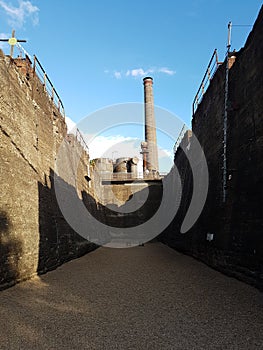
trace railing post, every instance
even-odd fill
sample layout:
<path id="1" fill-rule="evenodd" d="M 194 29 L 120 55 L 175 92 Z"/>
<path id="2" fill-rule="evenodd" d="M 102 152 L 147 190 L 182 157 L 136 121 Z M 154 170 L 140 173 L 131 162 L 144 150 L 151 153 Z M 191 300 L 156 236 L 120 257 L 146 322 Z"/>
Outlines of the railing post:
<path id="1" fill-rule="evenodd" d="M 217 49 L 215 49 L 210 60 L 208 64 L 208 66 L 203 78 L 196 95 L 193 102 L 193 116 L 199 103 L 199 96 L 201 100 L 204 94 L 205 93 L 207 84 L 211 82 L 213 75 L 216 71 L 218 67 L 221 63 L 218 62 L 218 60 Z"/>
<path id="2" fill-rule="evenodd" d="M 208 68 L 208 78 L 210 82 L 211 80 L 211 71 L 209 66 Z"/>
<path id="3" fill-rule="evenodd" d="M 44 89 L 46 92 L 46 73 L 44 71 Z"/>
<path id="4" fill-rule="evenodd" d="M 58 109 L 59 113 L 61 108 L 63 109 L 64 118 L 65 117 L 65 113 L 63 104 L 53 85 L 44 69 L 39 61 L 36 56 L 37 55 L 34 55 L 33 74 L 36 75 L 37 73 L 37 69 L 39 69 L 40 73 L 39 80 L 43 83 L 44 89 L 44 91 L 48 93 L 49 97 L 50 97 L 54 104 Z M 56 96 L 58 101 L 57 106 L 55 100 L 56 100 Z M 42 75 L 43 73 L 43 77 Z"/>
<path id="5" fill-rule="evenodd" d="M 219 65 L 220 66 L 223 62 L 219 61 L 218 58 L 218 54 L 216 49 L 215 48 L 215 53 L 216 61 L 217 69 Z"/>
<path id="6" fill-rule="evenodd" d="M 34 54 L 33 59 L 34 57 L 33 64 L 33 76 L 35 76 L 36 70 L 36 57 Z"/>

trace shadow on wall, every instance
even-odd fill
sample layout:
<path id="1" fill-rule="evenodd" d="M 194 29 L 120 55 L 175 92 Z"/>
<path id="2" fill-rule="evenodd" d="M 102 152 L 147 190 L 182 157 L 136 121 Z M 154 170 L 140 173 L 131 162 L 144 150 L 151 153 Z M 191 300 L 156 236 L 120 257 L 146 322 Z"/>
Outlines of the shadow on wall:
<path id="1" fill-rule="evenodd" d="M 97 248 L 97 245 L 86 240 L 74 231 L 65 219 L 58 205 L 54 185 L 55 178 L 60 187 L 63 188 L 63 194 L 65 197 L 65 202 L 69 197 L 75 196 L 76 200 L 81 202 L 74 187 L 68 184 L 56 175 L 52 169 L 50 169 L 50 176 L 46 180 L 46 184 L 38 183 L 39 201 L 39 250 L 38 273 L 44 273 L 57 267 L 65 262 L 83 255 Z M 88 226 L 86 230 L 90 230 Z"/>
<path id="2" fill-rule="evenodd" d="M 85 192 L 82 192 L 83 200 L 87 209 L 92 215 L 95 218 L 99 221 L 111 227 L 123 228 L 132 227 L 142 224 L 150 219 L 158 209 L 162 200 L 162 186 L 153 184 L 148 187 L 130 195 L 126 203 L 118 207 L 118 205 L 112 203 L 108 203 L 106 207 L 100 203 L 95 204 L 93 203 L 94 199 L 90 195 Z M 131 206 L 131 209 L 126 212 L 125 211 L 127 203 L 132 200 L 136 205 L 137 210 L 132 211 L 133 206 Z M 124 212 L 122 211 L 124 208 Z"/>
<path id="3" fill-rule="evenodd" d="M 158 210 L 162 201 L 162 193 L 163 189 L 161 181 L 157 183 L 150 183 L 147 187 L 137 191 L 129 196 L 124 204 L 119 206 L 113 203 L 115 199 L 115 194 L 119 193 L 122 198 L 121 192 L 127 190 L 127 185 L 123 184 L 117 185 L 113 182 L 103 187 L 113 186 L 112 197 L 110 196 L 107 190 L 106 191 L 109 203 L 105 206 L 98 202 L 96 207 L 89 203 L 94 199 L 86 193 L 82 193 L 83 201 L 87 209 L 93 217 L 92 222 L 94 218 L 104 225 L 97 225 L 97 232 L 99 241 L 105 244 L 110 247 L 118 247 L 123 248 L 141 244 L 152 238 L 152 231 L 149 225 L 146 233 L 146 228 L 143 224 L 149 221 Z M 93 211 L 91 212 L 91 207 Z"/>
<path id="4" fill-rule="evenodd" d="M 111 204 L 107 207 L 98 202 L 88 193 L 84 191 L 81 193 L 82 199 L 79 197 L 75 187 L 70 185 L 58 176 L 50 168 L 50 175 L 46 178 L 45 183 L 38 182 L 39 210 L 39 246 L 38 256 L 37 273 L 41 274 L 56 268 L 62 264 L 72 259 L 77 258 L 99 247 L 94 241 L 104 245 L 112 241 L 111 227 L 123 228 L 136 226 L 146 221 L 158 210 L 161 200 L 161 195 L 162 187 L 153 185 L 149 186 L 148 198 L 144 189 L 132 195 L 128 202 L 135 197 L 136 200 L 143 203 L 139 209 L 133 212 L 126 214 L 120 213 L 115 205 Z M 0 289 L 4 289 L 13 285 L 22 278 L 27 278 L 30 274 L 20 271 L 22 267 L 21 262 L 26 260 L 30 262 L 32 252 L 26 255 L 23 250 L 24 242 L 16 237 L 12 223 L 6 212 L 2 210 L 0 213 Z M 67 206 L 66 210 L 73 215 L 74 223 L 85 231 L 83 236 L 80 235 L 69 225 L 59 207 L 55 191 L 55 182 L 58 187 Z M 99 228 L 94 225 L 94 218 L 100 222 L 105 224 L 103 229 Z M 79 210 L 89 211 L 91 220 L 87 215 L 78 215 Z M 35 272 L 34 270 L 29 270 L 31 274 Z M 146 203 L 142 200 L 147 197 Z"/>
<path id="5" fill-rule="evenodd" d="M 22 255 L 22 242 L 15 237 L 11 237 L 11 231 L 12 225 L 5 211 L 0 210 L 0 290 L 5 288 L 14 284 L 17 279 L 19 279 L 19 260 Z"/>
<path id="6" fill-rule="evenodd" d="M 159 207 L 162 196 L 158 194 L 162 190 L 161 186 L 149 186 L 149 192 L 147 200 L 138 210 L 127 214 L 119 213 L 116 206 L 112 205 L 109 208 L 96 201 L 89 193 L 82 191 L 80 199 L 74 186 L 70 185 L 61 178 L 55 174 L 53 170 L 50 170 L 50 175 L 45 184 L 38 183 L 39 199 L 39 231 L 40 235 L 39 250 L 38 273 L 43 273 L 49 270 L 53 269 L 67 261 L 85 254 L 90 251 L 99 247 L 99 244 L 106 244 L 112 241 L 111 231 L 111 227 L 115 227 L 124 228 L 138 225 L 149 219 Z M 61 211 L 56 195 L 55 188 L 64 204 L 63 214 Z M 134 195 L 140 201 L 141 198 L 145 198 L 144 190 L 138 192 Z M 73 228 L 69 225 L 64 217 L 71 217 Z M 105 224 L 104 227 L 94 225 L 94 219 L 101 223 Z M 80 235 L 75 232 L 82 232 Z M 87 216 L 87 211 L 91 214 Z"/>

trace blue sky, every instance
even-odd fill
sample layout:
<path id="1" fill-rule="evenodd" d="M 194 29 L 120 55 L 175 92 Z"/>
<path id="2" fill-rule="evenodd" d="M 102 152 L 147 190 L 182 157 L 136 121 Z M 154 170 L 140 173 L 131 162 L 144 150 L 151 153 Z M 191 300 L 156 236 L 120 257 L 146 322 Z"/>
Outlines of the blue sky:
<path id="1" fill-rule="evenodd" d="M 22 46 L 32 55 L 36 54 L 50 77 L 64 104 L 67 116 L 77 122 L 99 109 L 112 104 L 143 101 L 143 91 L 142 78 L 146 75 L 151 75 L 154 79 L 154 90 L 155 104 L 170 111 L 179 117 L 190 126 L 192 101 L 202 78 L 213 50 L 217 47 L 220 60 L 224 60 L 227 36 L 227 25 L 229 21 L 241 25 L 249 25 L 254 23 L 262 3 L 256 0 L 190 0 L 186 1 L 166 0 L 161 1 L 151 0 L 110 0 L 83 1 L 41 0 L 24 1 L 10 0 L 0 0 L 0 32 L 2 37 L 9 36 L 14 28 L 17 37 L 29 41 Z M 232 48 L 238 50 L 243 46 L 252 27 L 233 27 L 232 38 Z M 164 148 L 171 147 L 165 144 Z"/>

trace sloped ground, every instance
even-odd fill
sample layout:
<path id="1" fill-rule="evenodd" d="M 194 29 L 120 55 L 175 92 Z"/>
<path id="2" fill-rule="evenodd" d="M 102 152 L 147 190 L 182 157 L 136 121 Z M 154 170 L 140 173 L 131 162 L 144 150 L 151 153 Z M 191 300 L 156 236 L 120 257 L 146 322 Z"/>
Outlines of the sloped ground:
<path id="1" fill-rule="evenodd" d="M 81 258 L 74 260 L 47 274 L 17 285 L 0 293 L 0 349 L 168 349 L 263 349 L 263 296 L 259 291 L 248 285 L 226 276 L 187 256 L 182 255 L 160 243 L 150 243 L 142 247 L 123 249 L 101 248 Z"/>

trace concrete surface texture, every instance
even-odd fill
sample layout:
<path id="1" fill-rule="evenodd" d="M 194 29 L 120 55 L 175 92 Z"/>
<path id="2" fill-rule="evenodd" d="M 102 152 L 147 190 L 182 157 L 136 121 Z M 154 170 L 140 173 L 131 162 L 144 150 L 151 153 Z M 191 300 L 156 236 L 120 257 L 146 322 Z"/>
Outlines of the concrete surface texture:
<path id="1" fill-rule="evenodd" d="M 23 279 L 28 278 L 37 272 L 45 271 L 58 265 L 69 259 L 80 255 L 92 249 L 92 245 L 77 235 L 63 218 L 57 204 L 54 188 L 55 166 L 55 161 L 62 142 L 67 133 L 65 120 L 48 96 L 43 86 L 37 76 L 27 78 L 19 68 L 0 50 L 0 165 L 0 181 L 1 185 L 0 212 L 0 289 Z M 77 174 L 77 186 L 79 192 L 84 191 L 89 195 L 90 189 L 84 176 L 87 174 L 88 155 L 83 151 Z M 80 143 L 68 138 L 68 148 L 78 153 L 82 150 Z M 74 164 L 71 157 L 64 157 L 63 162 L 71 175 Z M 73 191 L 65 171 L 63 180 L 68 191 Z"/>
<path id="2" fill-rule="evenodd" d="M 189 257 L 183 255 L 160 243 L 149 243 L 142 247 L 123 249 L 113 249 L 101 248 L 76 260 L 71 261 L 55 270 L 29 281 L 21 283 L 0 293 L 0 349 L 151 349 L 263 349 L 263 302 L 262 295 L 257 289 L 224 275 Z"/>

